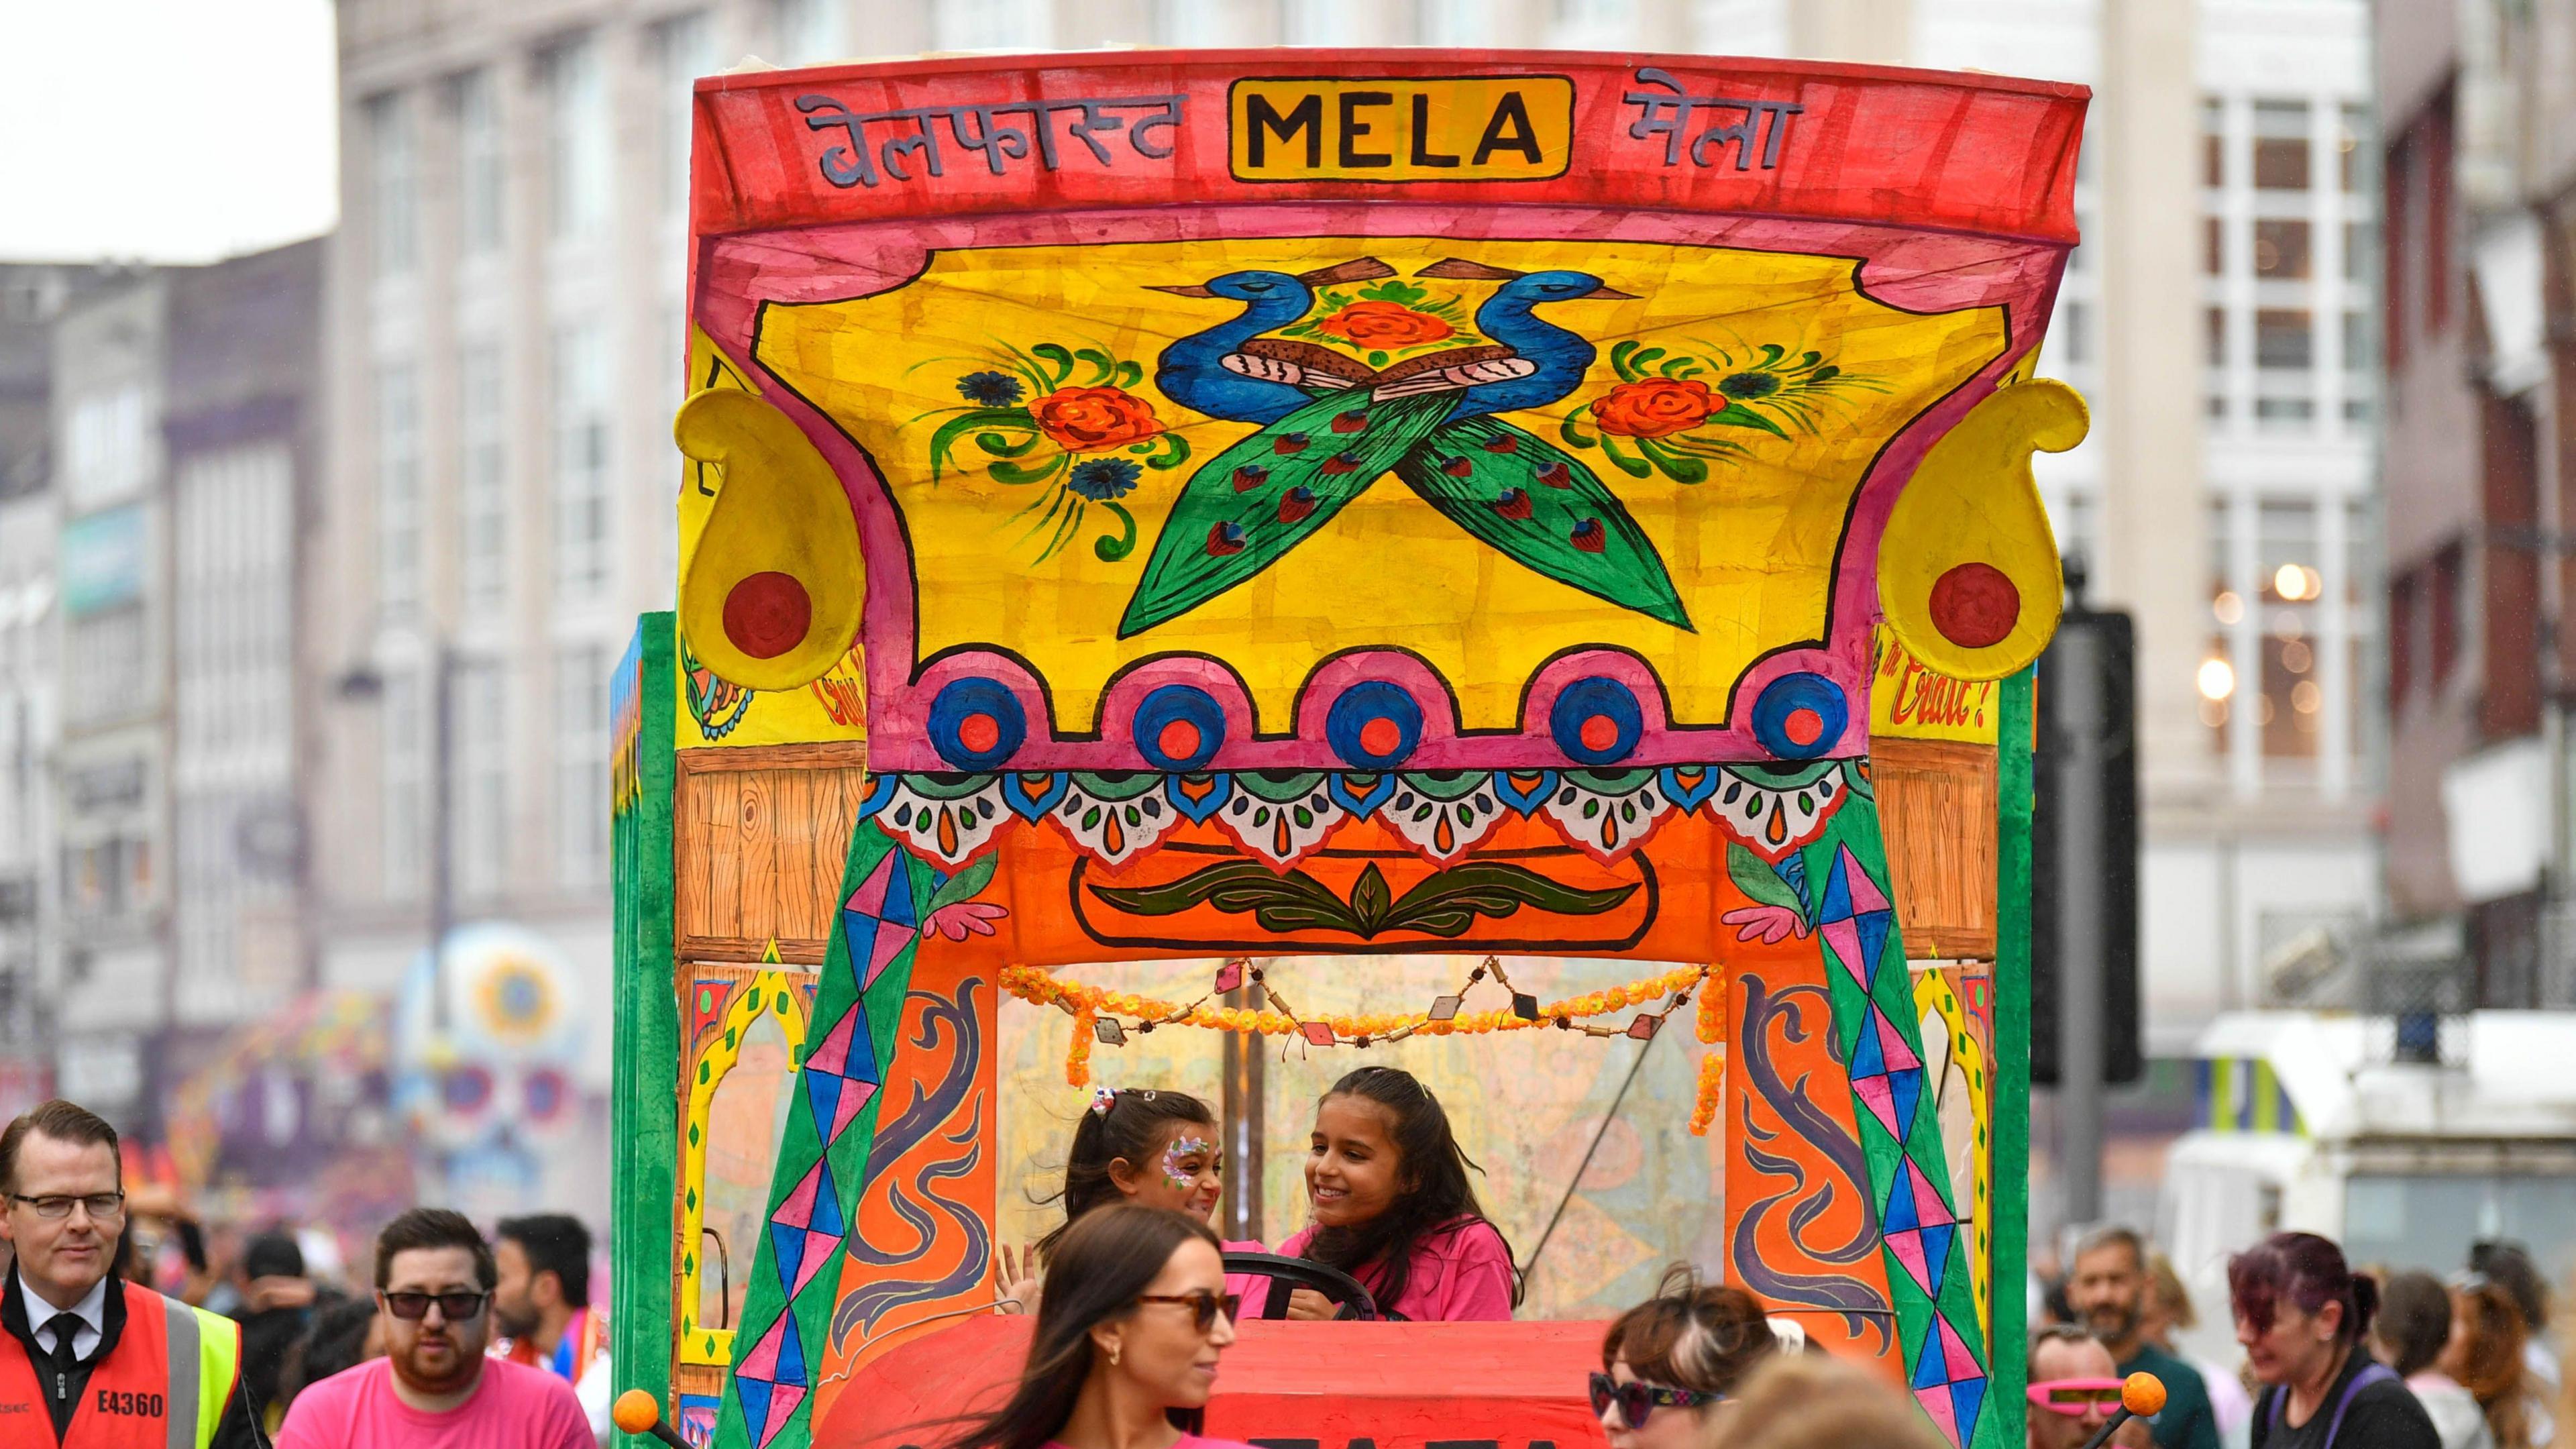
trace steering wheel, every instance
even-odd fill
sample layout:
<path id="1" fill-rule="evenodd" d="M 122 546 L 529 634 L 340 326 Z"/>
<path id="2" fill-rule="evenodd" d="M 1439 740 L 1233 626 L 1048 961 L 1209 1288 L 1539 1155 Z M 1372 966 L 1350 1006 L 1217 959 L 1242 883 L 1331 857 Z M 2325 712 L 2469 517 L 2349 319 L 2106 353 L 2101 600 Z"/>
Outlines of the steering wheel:
<path id="1" fill-rule="evenodd" d="M 1316 1261 L 1262 1252 L 1228 1251 L 1222 1254 L 1225 1271 L 1230 1275 L 1261 1277 L 1273 1285 L 1265 1298 L 1262 1316 L 1266 1321 L 1286 1318 L 1290 1294 L 1284 1289 L 1309 1287 L 1339 1306 L 1334 1321 L 1374 1321 L 1382 1317 L 1368 1290 L 1349 1274 Z"/>

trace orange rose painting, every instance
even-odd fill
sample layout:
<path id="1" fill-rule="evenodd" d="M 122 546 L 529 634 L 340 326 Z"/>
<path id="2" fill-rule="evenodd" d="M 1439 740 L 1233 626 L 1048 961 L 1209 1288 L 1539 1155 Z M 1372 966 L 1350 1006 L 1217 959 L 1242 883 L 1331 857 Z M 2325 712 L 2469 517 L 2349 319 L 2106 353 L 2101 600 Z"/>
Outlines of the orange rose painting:
<path id="1" fill-rule="evenodd" d="M 1319 291 L 1309 314 L 1277 334 L 1285 338 L 1317 341 L 1354 351 L 1372 368 L 1382 367 L 1409 352 L 1475 341 L 1467 309 L 1456 294 L 1435 291 L 1404 279 L 1391 278 L 1351 290 L 1334 287 Z"/>
<path id="2" fill-rule="evenodd" d="M 1149 403 L 1117 387 L 1068 387 L 1039 398 L 1028 407 L 1033 420 L 1048 439 L 1067 452 L 1104 450 L 1149 439 L 1164 431 Z"/>
<path id="3" fill-rule="evenodd" d="M 1689 379 L 1652 378 L 1618 385 L 1593 404 L 1593 416 L 1602 432 L 1633 438 L 1657 438 L 1695 428 L 1723 406 L 1705 383 Z"/>
<path id="4" fill-rule="evenodd" d="M 1360 301 L 1349 304 L 1317 323 L 1319 331 L 1363 348 L 1394 349 L 1409 347 L 1452 338 L 1456 331 L 1448 322 L 1392 301 Z"/>
<path id="5" fill-rule="evenodd" d="M 1729 463 L 1752 455 L 1748 440 L 1716 430 L 1747 430 L 1783 441 L 1815 436 L 1838 416 L 1849 392 L 1885 392 L 1883 380 L 1846 371 L 1814 349 L 1794 354 L 1776 342 L 1756 348 L 1692 341 L 1687 352 L 1629 340 L 1610 349 L 1610 363 L 1619 381 L 1563 418 L 1559 434 L 1572 447 L 1597 450 L 1619 470 L 1638 480 L 1658 475 L 1685 486 L 1708 480 L 1711 463 Z"/>

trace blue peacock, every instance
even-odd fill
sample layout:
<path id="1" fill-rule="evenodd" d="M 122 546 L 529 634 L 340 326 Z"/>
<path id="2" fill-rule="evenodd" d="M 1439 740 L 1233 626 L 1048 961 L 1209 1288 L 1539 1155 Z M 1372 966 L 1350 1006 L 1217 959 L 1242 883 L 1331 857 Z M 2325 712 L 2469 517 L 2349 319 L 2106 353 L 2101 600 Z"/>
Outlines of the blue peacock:
<path id="1" fill-rule="evenodd" d="M 1246 308 L 1235 318 L 1175 342 L 1160 357 L 1156 384 L 1170 399 L 1212 416 L 1262 425 L 1193 472 L 1167 518 L 1118 631 L 1127 638 L 1177 617 L 1253 577 L 1292 550 L 1389 472 L 1467 532 L 1535 572 L 1682 629 L 1692 626 L 1657 551 L 1616 496 L 1579 460 L 1495 414 L 1548 406 L 1578 389 L 1597 352 L 1590 341 L 1535 314 L 1538 306 L 1589 299 L 1634 300 L 1591 274 L 1568 269 L 1524 273 L 1454 258 L 1422 268 L 1417 277 L 1499 282 L 1474 315 L 1487 344 L 1446 350 L 1375 369 L 1321 346 L 1262 335 L 1303 317 L 1318 285 L 1393 274 L 1374 257 L 1300 275 L 1263 270 L 1228 273 L 1199 286 L 1157 288 L 1176 295 L 1242 300 Z"/>

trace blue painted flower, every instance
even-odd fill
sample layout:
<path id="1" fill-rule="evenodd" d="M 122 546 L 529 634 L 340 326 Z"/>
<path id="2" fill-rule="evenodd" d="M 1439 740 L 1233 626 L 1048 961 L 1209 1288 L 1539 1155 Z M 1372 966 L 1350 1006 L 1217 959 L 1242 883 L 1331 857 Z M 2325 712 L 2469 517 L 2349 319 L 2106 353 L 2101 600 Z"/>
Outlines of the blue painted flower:
<path id="1" fill-rule="evenodd" d="M 1021 382 L 1007 373 L 996 371 L 980 371 L 958 378 L 957 387 L 960 394 L 970 402 L 984 407 L 1007 407 L 1017 404 L 1025 394 Z"/>
<path id="2" fill-rule="evenodd" d="M 1142 471 L 1140 464 L 1122 458 L 1104 458 L 1084 461 L 1074 465 L 1066 485 L 1077 494 L 1092 501 L 1104 501 L 1124 496 L 1136 486 Z"/>

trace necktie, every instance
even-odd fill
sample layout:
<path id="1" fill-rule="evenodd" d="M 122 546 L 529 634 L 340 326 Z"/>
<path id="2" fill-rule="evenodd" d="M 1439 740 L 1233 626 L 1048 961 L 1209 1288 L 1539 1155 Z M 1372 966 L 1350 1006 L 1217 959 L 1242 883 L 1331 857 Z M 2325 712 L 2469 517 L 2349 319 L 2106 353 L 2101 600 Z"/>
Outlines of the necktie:
<path id="1" fill-rule="evenodd" d="M 68 1376 L 77 1365 L 74 1342 L 82 1321 L 72 1313 L 61 1313 L 49 1325 L 55 1337 L 54 1365 L 54 1398 L 58 1403 L 68 1396 Z"/>

